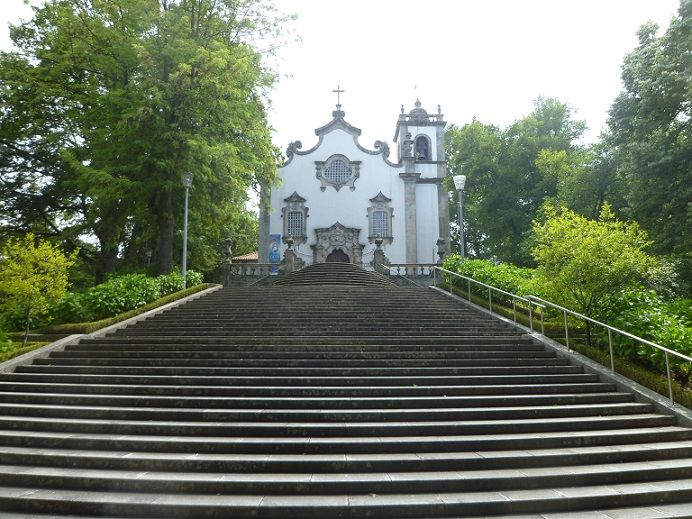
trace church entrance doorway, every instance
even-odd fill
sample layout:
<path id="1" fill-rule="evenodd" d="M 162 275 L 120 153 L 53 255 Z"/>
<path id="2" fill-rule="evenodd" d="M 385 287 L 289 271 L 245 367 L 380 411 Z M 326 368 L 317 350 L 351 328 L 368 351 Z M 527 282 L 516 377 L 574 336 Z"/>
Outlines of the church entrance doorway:
<path id="1" fill-rule="evenodd" d="M 358 239 L 361 229 L 346 227 L 337 222 L 329 228 L 321 228 L 315 229 L 316 237 L 316 243 L 311 246 L 313 250 L 313 263 L 332 262 L 344 262 L 353 263 L 359 265 L 362 263 L 362 253 L 364 246 L 360 244 Z"/>
<path id="2" fill-rule="evenodd" d="M 350 257 L 340 249 L 335 249 L 329 254 L 328 254 L 325 261 L 328 262 L 335 262 L 350 263 Z"/>

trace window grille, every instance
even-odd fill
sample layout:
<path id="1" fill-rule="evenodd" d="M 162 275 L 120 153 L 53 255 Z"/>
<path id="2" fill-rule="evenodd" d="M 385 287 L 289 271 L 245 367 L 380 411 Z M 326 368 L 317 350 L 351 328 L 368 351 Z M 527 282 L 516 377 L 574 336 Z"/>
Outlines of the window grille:
<path id="1" fill-rule="evenodd" d="M 324 177 L 331 182 L 338 184 L 344 183 L 351 177 L 351 172 L 349 168 L 346 163 L 342 160 L 336 160 L 332 161 L 326 169 L 324 173 Z"/>
<path id="2" fill-rule="evenodd" d="M 375 237 L 379 235 L 382 237 L 386 237 L 390 236 L 388 228 L 388 215 L 387 211 L 377 210 L 372 213 L 372 231 L 371 235 Z"/>
<path id="3" fill-rule="evenodd" d="M 296 237 L 304 236 L 304 215 L 302 211 L 288 211 L 287 228 L 287 234 Z"/>

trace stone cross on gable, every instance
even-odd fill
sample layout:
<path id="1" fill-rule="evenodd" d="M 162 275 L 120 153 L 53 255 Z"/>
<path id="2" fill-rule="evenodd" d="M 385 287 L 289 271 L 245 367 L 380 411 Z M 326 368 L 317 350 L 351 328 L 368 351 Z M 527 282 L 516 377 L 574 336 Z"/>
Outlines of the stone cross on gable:
<path id="1" fill-rule="evenodd" d="M 336 104 L 337 110 L 341 110 L 340 95 L 340 94 L 346 92 L 340 88 L 340 85 L 338 85 L 336 90 L 333 90 L 334 93 L 337 93 L 337 106 Z"/>

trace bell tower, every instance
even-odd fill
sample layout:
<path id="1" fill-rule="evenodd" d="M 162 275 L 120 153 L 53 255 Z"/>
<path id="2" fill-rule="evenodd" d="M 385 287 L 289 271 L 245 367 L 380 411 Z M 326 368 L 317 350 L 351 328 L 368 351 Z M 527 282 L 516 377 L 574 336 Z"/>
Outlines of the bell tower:
<path id="1" fill-rule="evenodd" d="M 404 167 L 404 173 L 399 174 L 407 186 L 407 208 L 409 212 L 406 216 L 407 225 L 411 219 L 415 227 L 415 184 L 423 182 L 433 182 L 437 184 L 437 189 L 439 228 L 439 236 L 436 244 L 440 260 L 450 251 L 449 216 L 449 199 L 443 184 L 447 171 L 447 165 L 445 153 L 445 121 L 439 104 L 436 114 L 430 114 L 423 108 L 421 101 L 417 98 L 413 109 L 406 114 L 403 104 L 397 122 L 394 140 L 397 144 L 399 159 Z M 415 237 L 410 234 L 415 231 L 407 229 L 407 263 L 415 263 L 417 258 L 413 248 L 417 247 Z"/>

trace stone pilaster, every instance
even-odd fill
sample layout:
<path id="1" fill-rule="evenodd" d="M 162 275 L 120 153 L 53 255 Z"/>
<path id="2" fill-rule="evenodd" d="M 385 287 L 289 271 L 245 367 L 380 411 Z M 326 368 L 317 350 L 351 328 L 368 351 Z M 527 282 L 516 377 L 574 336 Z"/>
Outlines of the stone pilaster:
<path id="1" fill-rule="evenodd" d="M 259 225 L 258 261 L 261 263 L 269 263 L 269 252 L 268 248 L 269 244 L 270 224 L 270 195 L 271 189 L 262 185 L 260 193 L 260 203 L 259 210 L 260 210 Z"/>
<path id="2" fill-rule="evenodd" d="M 406 263 L 417 263 L 417 227 L 416 204 L 416 184 L 421 174 L 412 172 L 410 173 L 400 173 L 400 177 L 404 182 L 405 225 L 406 255 Z"/>

